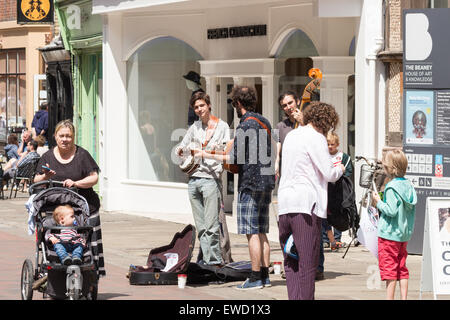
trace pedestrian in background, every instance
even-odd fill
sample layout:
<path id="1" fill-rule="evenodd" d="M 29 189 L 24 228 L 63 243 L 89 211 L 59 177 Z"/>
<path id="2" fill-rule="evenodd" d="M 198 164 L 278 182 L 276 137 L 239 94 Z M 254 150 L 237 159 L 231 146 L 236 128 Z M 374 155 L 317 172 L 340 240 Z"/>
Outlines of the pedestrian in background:
<path id="1" fill-rule="evenodd" d="M 295 124 L 301 121 L 301 113 L 299 107 L 301 102 L 296 93 L 291 91 L 287 91 L 281 94 L 278 100 L 280 108 L 284 111 L 286 118 L 278 123 L 276 127 L 278 130 L 277 155 L 275 167 L 275 172 L 278 179 L 281 174 L 281 158 L 282 146 L 284 142 L 286 136 L 289 132 L 295 128 Z"/>
<path id="2" fill-rule="evenodd" d="M 319 263 L 319 254 L 321 239 L 321 228 L 322 220 L 327 218 L 327 190 L 328 182 L 335 182 L 341 177 L 345 169 L 343 165 L 333 167 L 328 149 L 326 137 L 329 131 L 335 129 L 338 123 L 338 115 L 333 106 L 320 102 L 313 102 L 303 110 L 303 125 L 293 130 L 287 135 L 283 145 L 282 160 L 283 173 L 281 177 L 278 191 L 279 213 L 279 235 L 280 243 L 283 249 L 288 238 L 292 234 L 298 254 L 298 260 L 289 256 L 284 253 L 284 262 L 288 295 L 289 300 L 310 300 L 314 299 L 316 271 Z"/>
<path id="3" fill-rule="evenodd" d="M 373 201 L 379 211 L 380 215 L 378 225 L 378 255 L 381 280 L 386 282 L 386 298 L 393 301 L 395 292 L 396 282 L 399 281 L 400 285 L 400 293 L 402 301 L 407 299 L 409 272 L 406 266 L 407 250 L 407 246 L 408 242 L 411 238 L 414 228 L 415 212 L 415 206 L 417 202 L 417 196 L 414 188 L 410 182 L 404 178 L 408 164 L 405 154 L 400 150 L 390 150 L 385 155 L 382 162 L 384 169 L 390 180 L 385 186 L 384 195 L 384 200 L 382 201 L 377 193 L 373 192 L 372 195 Z"/>
<path id="4" fill-rule="evenodd" d="M 32 137 L 34 140 L 37 136 L 42 135 L 43 135 L 47 141 L 48 137 L 48 105 L 47 103 L 43 103 L 40 107 L 39 111 L 37 111 L 33 118 L 31 128 L 32 126 Z"/>
<path id="5" fill-rule="evenodd" d="M 339 136 L 334 132 L 330 132 L 327 137 L 328 149 L 332 159 L 333 165 L 336 166 L 342 163 L 346 169 L 344 175 L 351 179 L 353 172 L 353 166 L 349 155 L 343 152 L 338 149 L 340 144 L 339 140 Z M 331 251 L 338 251 L 338 249 L 346 246 L 346 243 L 341 241 L 342 233 L 338 230 L 332 227 L 324 220 L 322 234 L 322 238 L 324 242 L 324 247 L 331 247 Z"/>

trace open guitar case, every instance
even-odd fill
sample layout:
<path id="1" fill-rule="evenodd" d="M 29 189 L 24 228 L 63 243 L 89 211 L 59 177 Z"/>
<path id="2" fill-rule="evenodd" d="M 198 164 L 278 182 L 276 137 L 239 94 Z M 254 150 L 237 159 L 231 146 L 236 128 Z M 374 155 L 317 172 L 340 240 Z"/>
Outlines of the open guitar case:
<path id="1" fill-rule="evenodd" d="M 174 285 L 178 284 L 178 274 L 186 274 L 193 252 L 196 236 L 196 231 L 195 227 L 191 225 L 187 225 L 182 231 L 175 234 L 170 244 L 164 246 L 151 249 L 149 253 L 146 266 L 130 266 L 129 273 L 129 281 L 131 285 Z M 174 253 L 178 254 L 178 260 L 176 264 L 167 271 L 161 271 L 165 268 L 167 261 L 165 254 Z"/>

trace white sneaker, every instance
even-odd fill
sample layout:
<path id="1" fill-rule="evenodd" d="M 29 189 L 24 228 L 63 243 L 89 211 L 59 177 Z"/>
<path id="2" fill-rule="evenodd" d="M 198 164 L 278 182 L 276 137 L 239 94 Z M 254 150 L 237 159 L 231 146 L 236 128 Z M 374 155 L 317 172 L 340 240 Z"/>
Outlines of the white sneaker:
<path id="1" fill-rule="evenodd" d="M 6 185 L 3 186 L 3 191 L 7 191 L 8 190 L 8 186 Z"/>

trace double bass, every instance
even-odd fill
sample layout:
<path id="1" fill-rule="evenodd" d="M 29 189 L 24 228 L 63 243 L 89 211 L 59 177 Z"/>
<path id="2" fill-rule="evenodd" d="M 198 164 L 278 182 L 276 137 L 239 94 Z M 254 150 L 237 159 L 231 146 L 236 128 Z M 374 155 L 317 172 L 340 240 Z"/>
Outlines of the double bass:
<path id="1" fill-rule="evenodd" d="M 322 73 L 320 69 L 316 68 L 311 68 L 308 72 L 308 76 L 312 79 L 306 86 L 303 92 L 303 93 L 299 110 L 302 111 L 305 104 L 311 102 L 311 96 L 316 89 L 320 89 L 320 85 L 322 78 Z M 295 128 L 297 128 L 299 124 L 299 122 L 295 123 Z"/>

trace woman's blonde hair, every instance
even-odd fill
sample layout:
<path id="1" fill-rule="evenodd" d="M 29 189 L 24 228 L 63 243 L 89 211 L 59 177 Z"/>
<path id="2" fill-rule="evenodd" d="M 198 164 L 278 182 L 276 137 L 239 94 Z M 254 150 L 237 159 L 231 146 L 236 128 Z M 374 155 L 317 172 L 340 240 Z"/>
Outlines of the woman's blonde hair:
<path id="1" fill-rule="evenodd" d="M 56 135 L 60 129 L 65 128 L 69 128 L 71 132 L 73 137 L 75 137 L 75 128 L 73 124 L 70 120 L 66 119 L 68 120 L 63 120 L 58 123 L 55 128 L 55 137 Z"/>
<path id="2" fill-rule="evenodd" d="M 395 177 L 404 177 L 407 169 L 408 163 L 407 159 L 405 155 L 401 150 L 396 149 L 387 151 L 383 158 L 383 164 L 385 167 L 388 175 Z"/>

